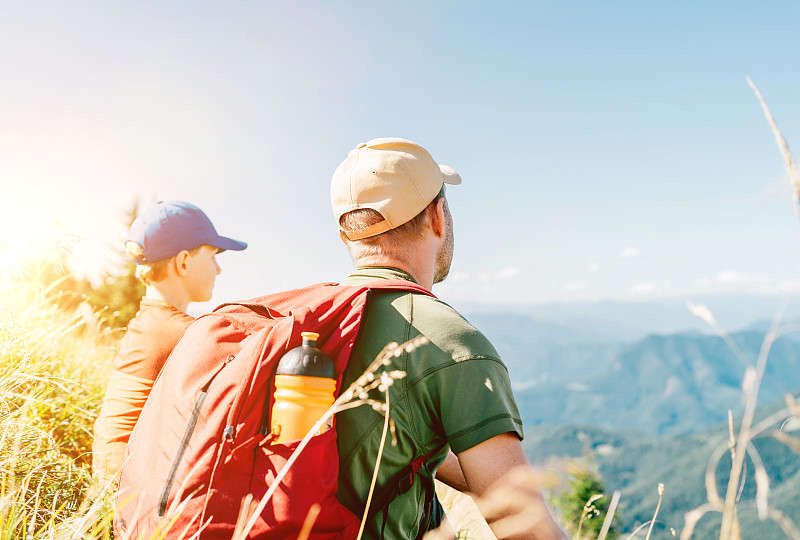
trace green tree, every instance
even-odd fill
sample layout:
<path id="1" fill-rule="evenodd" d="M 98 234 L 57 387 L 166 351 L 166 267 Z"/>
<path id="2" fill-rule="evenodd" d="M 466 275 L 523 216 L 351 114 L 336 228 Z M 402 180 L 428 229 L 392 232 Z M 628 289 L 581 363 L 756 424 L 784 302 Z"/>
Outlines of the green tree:
<path id="1" fill-rule="evenodd" d="M 146 288 L 136 276 L 136 266 L 121 249 L 118 258 L 118 266 L 106 274 L 98 286 L 93 286 L 84 280 L 85 299 L 92 307 L 100 318 L 110 327 L 115 328 L 125 327 L 135 315 Z M 128 228 L 137 217 L 138 209 L 138 204 L 135 200 L 130 209 L 125 214 L 126 224 Z"/>
<path id="2" fill-rule="evenodd" d="M 98 287 L 90 287 L 85 299 L 93 308 L 101 319 L 111 328 L 125 327 L 135 315 L 145 290 L 144 286 L 135 274 L 135 263 L 129 262 L 123 268 L 121 273 L 115 274 L 108 273 Z"/>
<path id="3" fill-rule="evenodd" d="M 73 311 L 82 303 L 88 304 L 99 320 L 108 328 L 121 328 L 126 326 L 135 315 L 146 288 L 135 275 L 136 264 L 128 258 L 122 249 L 118 249 L 117 262 L 101 279 L 98 285 L 93 284 L 90 280 L 77 278 L 71 274 L 65 262 L 70 249 L 68 242 L 60 242 L 51 252 L 39 258 L 28 261 L 22 269 L 23 274 L 31 277 L 33 281 L 42 284 L 41 292 L 54 299 L 57 305 L 65 311 Z M 134 202 L 130 210 L 125 213 L 125 221 L 128 228 L 136 217 L 138 205 Z"/>
<path id="4" fill-rule="evenodd" d="M 588 468 L 572 465 L 567 487 L 563 492 L 555 496 L 552 501 L 561 516 L 563 524 L 576 540 L 597 538 L 600 532 L 610 504 L 610 497 L 605 494 L 605 489 L 600 477 Z M 619 534 L 616 525 L 619 516 L 615 514 L 614 519 L 608 532 L 606 538 L 611 539 L 619 538 Z"/>

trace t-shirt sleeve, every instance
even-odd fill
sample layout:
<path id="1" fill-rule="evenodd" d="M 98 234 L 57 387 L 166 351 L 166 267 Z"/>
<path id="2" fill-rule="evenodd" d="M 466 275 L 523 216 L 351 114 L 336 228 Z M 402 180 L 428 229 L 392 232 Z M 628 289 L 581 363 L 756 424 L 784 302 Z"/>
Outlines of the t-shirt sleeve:
<path id="1" fill-rule="evenodd" d="M 510 432 L 523 439 L 523 430 L 519 412 L 514 399 L 507 370 L 500 360 L 487 357 L 477 357 L 458 360 L 430 375 L 426 386 L 438 394 L 440 428 L 454 453 L 459 453 L 475 446 L 495 436 Z"/>
<path id="2" fill-rule="evenodd" d="M 428 429 L 420 429 L 420 443 L 427 447 L 447 442 L 455 453 L 462 452 L 498 435 L 511 432 L 523 439 L 522 421 L 513 395 L 508 372 L 496 350 L 485 336 L 452 308 L 441 301 L 427 297 L 414 296 L 413 306 L 405 312 L 411 323 L 410 336 L 419 333 L 428 337 L 429 343 L 410 353 L 409 364 L 415 367 L 409 386 L 410 402 L 421 408 L 415 416 Z M 435 441 L 425 441 L 423 435 L 429 429 L 442 439 Z"/>

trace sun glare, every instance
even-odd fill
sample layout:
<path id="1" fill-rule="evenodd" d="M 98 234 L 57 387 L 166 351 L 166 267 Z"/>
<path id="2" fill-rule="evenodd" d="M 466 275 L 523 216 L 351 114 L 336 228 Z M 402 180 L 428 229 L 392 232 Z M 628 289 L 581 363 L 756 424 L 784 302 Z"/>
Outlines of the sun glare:
<path id="1" fill-rule="evenodd" d="M 71 206 L 51 193 L 36 194 L 29 190 L 18 190 L 3 194 L 8 196 L 0 202 L 0 277 L 8 279 L 17 276 L 20 272 L 33 273 L 45 263 L 63 264 L 66 270 L 81 279 L 96 280 L 113 264 L 115 252 L 109 247 L 119 234 L 119 223 L 99 212 L 87 213 Z M 33 278 L 42 277 L 37 275 L 28 275 Z"/>
<path id="2" fill-rule="evenodd" d="M 68 249 L 72 238 L 60 231 L 53 221 L 30 211 L 27 205 L 22 204 L 15 207 L 5 207 L 0 218 L 0 272 L 4 275 L 12 275 L 20 271 L 24 265 L 42 258 L 56 255 L 59 250 Z"/>

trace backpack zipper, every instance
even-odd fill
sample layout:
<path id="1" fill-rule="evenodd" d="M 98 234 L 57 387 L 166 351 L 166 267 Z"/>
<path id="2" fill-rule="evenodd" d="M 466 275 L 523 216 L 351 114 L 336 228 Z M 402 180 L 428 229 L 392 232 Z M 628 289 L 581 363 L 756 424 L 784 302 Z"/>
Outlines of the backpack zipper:
<path id="1" fill-rule="evenodd" d="M 162 518 L 166 510 L 171 489 L 174 482 L 177 471 L 183 456 L 187 449 L 200 414 L 203 403 L 208 393 L 209 387 L 221 370 L 220 369 L 212 378 L 201 391 L 191 415 L 176 455 L 171 467 L 167 480 L 159 501 L 158 510 L 158 516 Z M 228 363 L 227 361 L 223 366 Z"/>

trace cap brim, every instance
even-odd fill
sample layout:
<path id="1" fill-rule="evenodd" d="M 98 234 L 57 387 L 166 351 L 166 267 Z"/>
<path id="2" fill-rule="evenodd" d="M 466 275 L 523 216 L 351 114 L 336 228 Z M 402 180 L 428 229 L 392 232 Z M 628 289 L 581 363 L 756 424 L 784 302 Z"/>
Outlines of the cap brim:
<path id="1" fill-rule="evenodd" d="M 221 250 L 228 250 L 239 251 L 243 250 L 247 248 L 247 243 L 238 241 L 227 237 L 219 236 L 213 241 L 207 243 Z"/>
<path id="2" fill-rule="evenodd" d="M 460 175 L 453 169 L 445 165 L 439 165 L 442 175 L 443 182 L 452 185 L 459 185 L 462 181 Z"/>

